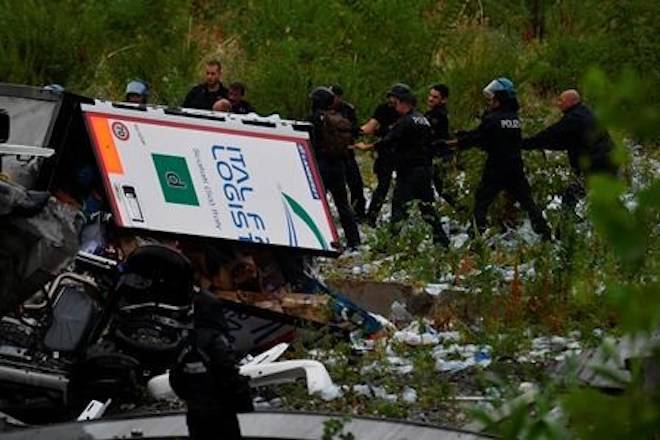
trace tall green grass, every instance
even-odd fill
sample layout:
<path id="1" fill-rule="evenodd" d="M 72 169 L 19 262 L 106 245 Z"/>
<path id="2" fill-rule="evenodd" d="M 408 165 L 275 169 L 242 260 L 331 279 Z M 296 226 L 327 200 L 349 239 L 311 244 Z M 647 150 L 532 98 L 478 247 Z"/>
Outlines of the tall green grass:
<path id="1" fill-rule="evenodd" d="M 121 100 L 126 82 L 134 78 L 141 78 L 151 83 L 155 100 L 173 104 L 179 101 L 196 76 L 200 54 L 196 43 L 191 38 L 192 2 L 176 0 L 146 0 L 135 2 L 126 0 L 96 1 L 84 1 L 60 0 L 55 2 L 35 0 L 0 0 L 0 81 L 40 85 L 57 82 L 72 91 Z"/>

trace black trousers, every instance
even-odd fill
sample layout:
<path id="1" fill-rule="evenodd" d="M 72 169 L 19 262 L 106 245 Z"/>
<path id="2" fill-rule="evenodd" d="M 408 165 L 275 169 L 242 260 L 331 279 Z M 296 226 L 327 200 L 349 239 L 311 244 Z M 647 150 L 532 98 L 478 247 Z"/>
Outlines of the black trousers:
<path id="1" fill-rule="evenodd" d="M 398 224 L 408 218 L 409 203 L 416 200 L 420 202 L 420 210 L 424 219 L 432 228 L 434 242 L 447 246 L 449 245 L 449 239 L 444 231 L 438 214 L 435 210 L 432 204 L 434 199 L 432 184 L 432 175 L 433 171 L 431 166 L 420 166 L 397 170 L 397 178 L 392 201 L 392 215 L 391 220 L 394 231 L 398 230 Z"/>
<path id="2" fill-rule="evenodd" d="M 485 169 L 475 195 L 474 219 L 478 230 L 482 232 L 487 228 L 487 213 L 490 206 L 500 192 L 505 191 L 511 195 L 521 206 L 528 213 L 534 231 L 547 240 L 551 238 L 551 234 L 549 226 L 543 217 L 541 211 L 534 201 L 531 194 L 531 189 L 521 166 L 520 169 L 510 168 L 505 171 L 493 172 Z"/>
<path id="3" fill-rule="evenodd" d="M 433 159 L 433 173 L 432 180 L 437 194 L 447 203 L 454 208 L 456 205 L 456 201 L 454 197 L 450 194 L 445 191 L 443 193 L 444 187 L 443 182 L 445 175 L 445 167 L 449 159 L 446 157 L 438 157 Z"/>
<path id="4" fill-rule="evenodd" d="M 378 181 L 377 186 L 374 191 L 369 206 L 367 216 L 371 224 L 375 225 L 379 214 L 388 194 L 395 168 L 395 162 L 390 154 L 379 154 L 374 162 L 373 169 Z"/>
<path id="5" fill-rule="evenodd" d="M 190 439 L 195 440 L 216 440 L 220 439 L 227 440 L 238 440 L 242 439 L 237 415 L 231 412 L 200 410 L 193 410 L 189 409 L 187 413 L 186 418 Z"/>
<path id="6" fill-rule="evenodd" d="M 617 178 L 619 171 L 618 167 L 612 161 L 608 156 L 597 158 L 592 158 L 591 168 L 585 172 L 577 168 L 573 168 L 573 173 L 570 182 L 561 194 L 562 202 L 562 207 L 569 211 L 573 211 L 579 201 L 585 197 L 587 193 L 586 186 L 586 181 L 588 177 L 596 174 L 608 176 L 613 178 Z"/>
<path id="7" fill-rule="evenodd" d="M 344 161 L 341 159 L 331 159 L 319 158 L 318 164 L 322 179 L 326 190 L 331 194 L 339 214 L 340 220 L 347 242 L 349 248 L 358 246 L 360 242 L 359 230 L 357 225 L 355 215 L 349 203 L 348 199 L 346 174 Z"/>
<path id="8" fill-rule="evenodd" d="M 350 202 L 355 214 L 359 217 L 365 217 L 366 201 L 364 195 L 364 185 L 358 164 L 356 160 L 354 151 L 350 150 L 345 162 L 346 174 L 346 178 L 350 195 Z"/>
<path id="9" fill-rule="evenodd" d="M 567 211 L 573 211 L 579 201 L 586 196 L 586 190 L 583 176 L 577 175 L 573 175 L 571 181 L 568 185 L 563 191 L 561 195 L 562 203 L 562 207 Z"/>

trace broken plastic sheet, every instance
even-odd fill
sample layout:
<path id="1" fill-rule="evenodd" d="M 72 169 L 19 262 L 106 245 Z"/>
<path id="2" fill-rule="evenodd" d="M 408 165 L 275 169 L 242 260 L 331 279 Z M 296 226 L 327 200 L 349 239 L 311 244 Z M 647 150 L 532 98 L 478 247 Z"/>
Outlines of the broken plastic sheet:
<path id="1" fill-rule="evenodd" d="M 12 214 L 28 216 L 36 213 L 43 209 L 49 198 L 49 193 L 46 192 L 32 191 L 27 190 L 22 186 L 12 182 L 0 179 L 0 217 Z"/>
<path id="2" fill-rule="evenodd" d="M 49 280 L 60 272 L 74 259 L 79 247 L 79 234 L 83 219 L 79 211 L 71 206 L 50 198 L 40 211 L 30 217 L 15 213 L 0 217 L 0 289 L 0 314 L 4 314 L 12 310 L 19 304 L 43 286 Z"/>

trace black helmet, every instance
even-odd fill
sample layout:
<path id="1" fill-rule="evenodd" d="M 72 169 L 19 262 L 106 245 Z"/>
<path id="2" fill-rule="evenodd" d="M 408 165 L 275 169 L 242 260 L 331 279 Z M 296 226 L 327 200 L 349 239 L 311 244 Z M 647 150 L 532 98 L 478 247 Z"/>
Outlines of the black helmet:
<path id="1" fill-rule="evenodd" d="M 334 102 L 335 95 L 330 88 L 323 86 L 319 86 L 312 91 L 309 96 L 312 102 L 312 108 L 317 109 L 324 110 L 330 108 Z"/>
<path id="2" fill-rule="evenodd" d="M 398 83 L 393 85 L 387 93 L 387 97 L 394 97 L 404 102 L 412 103 L 416 103 L 416 99 L 411 89 L 407 84 L 402 83 Z"/>

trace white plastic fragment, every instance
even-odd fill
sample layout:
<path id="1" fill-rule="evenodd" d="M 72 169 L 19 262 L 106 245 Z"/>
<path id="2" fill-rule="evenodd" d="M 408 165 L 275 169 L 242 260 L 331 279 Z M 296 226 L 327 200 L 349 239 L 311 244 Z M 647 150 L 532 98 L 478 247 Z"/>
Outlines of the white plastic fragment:
<path id="1" fill-rule="evenodd" d="M 427 323 L 420 323 L 420 321 L 413 322 L 404 329 L 395 333 L 394 338 L 396 341 L 413 346 L 432 345 L 437 345 L 440 341 L 437 332 Z"/>
<path id="2" fill-rule="evenodd" d="M 455 249 L 457 249 L 462 248 L 469 239 L 469 235 L 466 233 L 461 233 L 459 234 L 453 235 L 450 240 L 451 242 L 451 247 Z"/>
<path id="3" fill-rule="evenodd" d="M 339 398 L 343 396 L 342 388 L 334 384 L 332 384 L 320 391 L 321 398 L 325 401 L 331 401 Z"/>
<path id="4" fill-rule="evenodd" d="M 367 397 L 371 397 L 372 395 L 371 387 L 369 385 L 363 384 L 357 384 L 353 386 L 353 392 L 359 395 Z"/>
<path id="5" fill-rule="evenodd" d="M 477 346 L 473 344 L 461 345 L 453 344 L 448 347 L 439 346 L 434 348 L 433 352 L 433 356 L 436 360 L 436 370 L 442 372 L 457 372 L 471 367 L 478 366 L 484 368 L 488 367 L 492 363 L 491 352 L 492 350 L 490 346 Z"/>
<path id="6" fill-rule="evenodd" d="M 387 392 L 384 387 L 380 386 L 375 386 L 371 387 L 373 393 L 376 398 L 378 398 L 391 402 L 395 402 L 398 400 L 398 396 L 395 394 L 387 393 Z"/>
<path id="7" fill-rule="evenodd" d="M 87 406 L 82 412 L 77 419 L 78 423 L 79 422 L 98 419 L 102 417 L 105 411 L 112 401 L 112 399 L 108 399 L 105 403 L 95 400 L 91 400 Z"/>
<path id="8" fill-rule="evenodd" d="M 426 293 L 432 296 L 439 296 L 442 292 L 447 290 L 451 287 L 449 283 L 428 283 L 424 289 Z"/>
<path id="9" fill-rule="evenodd" d="M 414 404 L 417 400 L 417 393 L 415 389 L 411 387 L 406 386 L 403 391 L 402 396 L 402 400 L 407 403 Z"/>
<path id="10" fill-rule="evenodd" d="M 390 307 L 390 318 L 396 323 L 409 322 L 415 319 L 414 318 L 407 309 L 405 305 L 395 300 Z"/>

